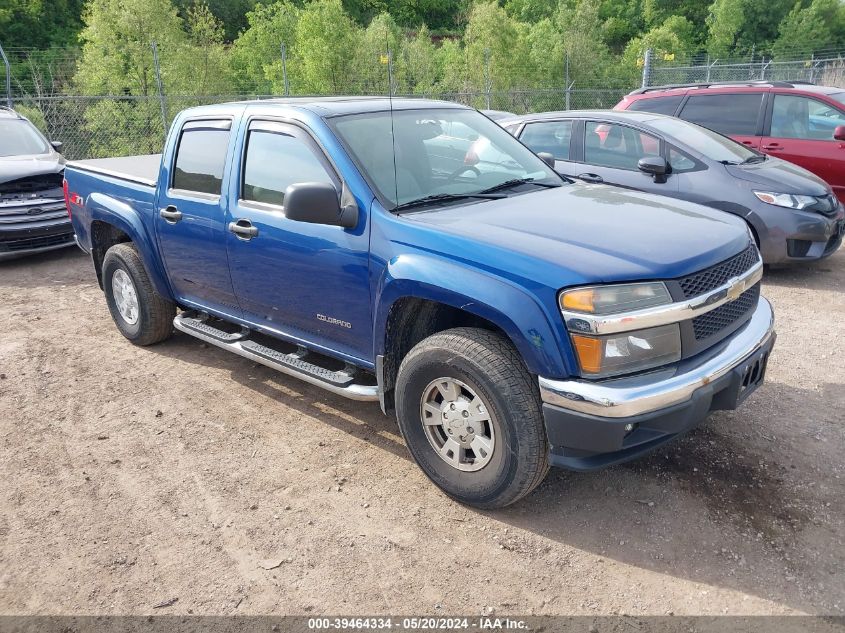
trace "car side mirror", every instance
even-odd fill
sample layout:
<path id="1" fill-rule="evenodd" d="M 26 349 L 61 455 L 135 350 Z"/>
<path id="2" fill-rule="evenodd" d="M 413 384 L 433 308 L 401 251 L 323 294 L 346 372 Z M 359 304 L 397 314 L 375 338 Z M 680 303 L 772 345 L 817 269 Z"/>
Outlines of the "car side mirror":
<path id="1" fill-rule="evenodd" d="M 63 142 L 59 141 L 51 141 L 50 143 L 53 148 L 58 151 L 63 147 Z"/>
<path id="2" fill-rule="evenodd" d="M 285 190 L 284 205 L 285 216 L 291 220 L 311 223 L 354 228 L 358 222 L 358 209 L 352 197 L 344 195 L 350 201 L 342 206 L 339 200 L 338 191 L 332 183 L 305 182 L 292 184 Z"/>
<path id="3" fill-rule="evenodd" d="M 845 141 L 845 125 L 839 125 L 834 128 L 833 139 L 841 141 Z"/>
<path id="4" fill-rule="evenodd" d="M 548 152 L 539 152 L 537 155 L 543 162 L 553 169 L 555 168 L 556 159 L 555 159 L 554 155 Z"/>
<path id="5" fill-rule="evenodd" d="M 666 176 L 669 171 L 669 166 L 667 162 L 663 157 L 651 156 L 641 158 L 638 162 L 638 169 L 643 172 L 652 176 L 655 183 L 661 183 L 666 182 Z"/>

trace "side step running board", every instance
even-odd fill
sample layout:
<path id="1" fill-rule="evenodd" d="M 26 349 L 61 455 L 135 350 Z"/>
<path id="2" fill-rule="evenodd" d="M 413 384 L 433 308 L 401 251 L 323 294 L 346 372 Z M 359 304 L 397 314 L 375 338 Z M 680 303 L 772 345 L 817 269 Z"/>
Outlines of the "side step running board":
<path id="1" fill-rule="evenodd" d="M 354 384 L 354 369 L 350 366 L 340 371 L 329 370 L 304 360 L 305 351 L 302 347 L 299 352 L 287 354 L 248 339 L 249 331 L 245 330 L 232 334 L 214 327 L 203 318 L 198 318 L 191 313 L 185 313 L 175 316 L 173 323 L 176 329 L 211 344 L 281 372 L 295 377 L 347 398 L 359 401 L 378 401 L 378 388 L 374 385 Z"/>

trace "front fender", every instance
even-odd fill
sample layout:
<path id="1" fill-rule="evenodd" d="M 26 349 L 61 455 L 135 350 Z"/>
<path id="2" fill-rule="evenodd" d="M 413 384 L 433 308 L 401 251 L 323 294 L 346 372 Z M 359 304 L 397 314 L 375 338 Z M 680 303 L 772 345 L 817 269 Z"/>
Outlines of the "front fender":
<path id="1" fill-rule="evenodd" d="M 492 322 L 502 330 L 514 344 L 532 373 L 545 376 L 570 376 L 561 351 L 568 343 L 563 343 L 537 299 L 525 290 L 511 282 L 452 262 L 422 254 L 399 255 L 387 263 L 377 288 L 374 330 L 376 356 L 385 354 L 385 333 L 390 309 L 397 300 L 410 297 L 434 301 L 460 309 Z"/>
<path id="2" fill-rule="evenodd" d="M 126 233 L 135 245 L 144 265 L 151 282 L 159 294 L 173 301 L 173 295 L 166 277 L 162 263 L 159 257 L 155 241 L 142 221 L 138 211 L 127 203 L 101 193 L 92 193 L 86 202 L 86 206 L 90 213 L 91 221 L 99 221 L 113 226 Z M 92 247 L 96 247 L 91 235 Z"/>

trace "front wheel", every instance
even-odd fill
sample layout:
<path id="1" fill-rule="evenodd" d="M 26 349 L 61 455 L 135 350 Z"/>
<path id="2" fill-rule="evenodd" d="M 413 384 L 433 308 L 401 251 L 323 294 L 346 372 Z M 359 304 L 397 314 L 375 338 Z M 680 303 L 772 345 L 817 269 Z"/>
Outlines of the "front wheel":
<path id="1" fill-rule="evenodd" d="M 401 363 L 396 382 L 397 416 L 401 432 L 414 459 L 427 476 L 449 496 L 463 503 L 481 508 L 500 508 L 513 503 L 530 492 L 542 481 L 548 470 L 548 449 L 538 392 L 517 351 L 508 340 L 496 333 L 476 328 L 457 328 L 432 335 L 413 348 Z"/>
<path id="2" fill-rule="evenodd" d="M 159 342 L 169 337 L 172 332 L 172 322 L 176 312 L 175 304 L 161 296 L 152 285 L 137 251 L 132 243 L 120 243 L 109 248 L 104 257 L 102 270 L 103 286 L 108 306 L 114 321 L 121 333 L 134 344 L 144 346 Z"/>

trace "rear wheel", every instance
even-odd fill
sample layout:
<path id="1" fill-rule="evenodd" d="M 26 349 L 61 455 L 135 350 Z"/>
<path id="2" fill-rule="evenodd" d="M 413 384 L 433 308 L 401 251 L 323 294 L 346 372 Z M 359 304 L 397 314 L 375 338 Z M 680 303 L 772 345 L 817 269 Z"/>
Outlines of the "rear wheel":
<path id="1" fill-rule="evenodd" d="M 414 459 L 429 478 L 448 495 L 463 503 L 482 508 L 499 508 L 511 504 L 530 492 L 542 481 L 548 470 L 547 445 L 538 392 L 518 353 L 508 340 L 496 333 L 474 328 L 457 328 L 436 334 L 424 340 L 410 351 L 400 366 L 396 386 L 397 415 L 401 432 Z"/>
<path id="2" fill-rule="evenodd" d="M 152 285 L 137 251 L 131 243 L 121 243 L 111 247 L 104 256 L 102 272 L 104 292 L 111 315 L 121 333 L 133 343 L 142 346 L 157 343 L 169 337 L 172 331 L 172 322 L 176 312 L 175 304 L 161 296 Z"/>

